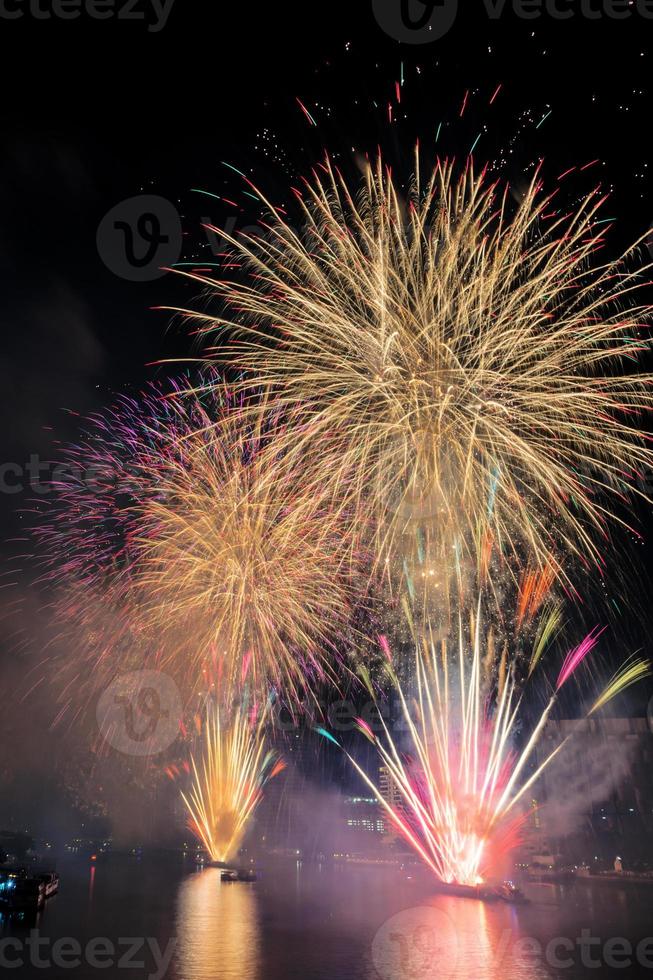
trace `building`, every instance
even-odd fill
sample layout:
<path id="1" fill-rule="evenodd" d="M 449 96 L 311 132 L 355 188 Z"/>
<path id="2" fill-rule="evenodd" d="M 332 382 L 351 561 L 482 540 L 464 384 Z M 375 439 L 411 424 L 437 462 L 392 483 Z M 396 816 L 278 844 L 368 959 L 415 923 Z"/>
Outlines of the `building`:
<path id="1" fill-rule="evenodd" d="M 382 799 L 394 810 L 401 811 L 404 807 L 404 800 L 402 792 L 391 774 L 387 766 L 381 765 L 379 769 L 379 788 Z"/>
<path id="2" fill-rule="evenodd" d="M 381 765 L 379 769 L 379 789 L 381 797 L 394 811 L 400 814 L 404 814 L 406 810 L 404 797 L 399 787 L 390 772 L 387 766 Z M 397 830 L 388 816 L 383 810 L 384 816 L 385 832 L 389 838 L 395 839 L 400 836 Z"/>
<path id="3" fill-rule="evenodd" d="M 345 826 L 353 832 L 361 834 L 369 834 L 375 837 L 385 832 L 385 822 L 383 818 L 382 809 L 377 799 L 372 797 L 346 797 L 343 802 L 343 806 Z"/>
<path id="4" fill-rule="evenodd" d="M 385 855 L 384 844 L 388 842 L 385 836 L 385 824 L 380 803 L 375 797 L 347 796 L 341 800 L 340 826 L 344 829 L 342 833 L 336 835 L 334 842 L 334 857 L 360 858 L 375 859 Z"/>

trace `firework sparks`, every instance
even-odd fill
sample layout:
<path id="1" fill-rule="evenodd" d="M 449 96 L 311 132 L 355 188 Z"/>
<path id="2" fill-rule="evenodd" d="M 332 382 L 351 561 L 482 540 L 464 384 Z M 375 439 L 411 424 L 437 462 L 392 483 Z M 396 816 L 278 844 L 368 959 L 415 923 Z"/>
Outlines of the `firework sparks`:
<path id="1" fill-rule="evenodd" d="M 347 621 L 351 591 L 351 561 L 339 530 L 341 517 L 320 492 L 319 474 L 306 465 L 279 466 L 273 452 L 262 451 L 279 440 L 279 429 L 268 407 L 260 402 L 256 419 L 245 413 L 227 388 L 212 380 L 202 398 L 155 397 L 121 402 L 117 409 L 94 421 L 88 441 L 69 455 L 76 466 L 56 490 L 48 517 L 37 531 L 50 582 L 56 586 L 57 617 L 77 638 L 73 669 L 83 675 L 80 650 L 98 684 L 124 667 L 152 667 L 169 671 L 189 700 L 200 690 L 234 691 L 246 681 L 264 697 L 271 684 L 287 692 L 331 671 L 338 656 L 336 640 Z"/>
<path id="2" fill-rule="evenodd" d="M 560 691 L 597 643 L 598 633 L 595 629 L 565 659 L 554 690 L 521 751 L 517 751 L 513 743 L 523 695 L 516 684 L 516 664 L 506 673 L 487 663 L 491 640 L 483 638 L 479 603 L 468 641 L 460 621 L 453 656 L 446 639 L 436 643 L 431 635 L 416 645 L 414 705 L 396 676 L 390 672 L 399 697 L 409 743 L 405 751 L 396 743 L 380 709 L 378 715 L 382 733 L 377 736 L 368 724 L 359 719 L 358 729 L 373 743 L 401 801 L 393 807 L 382 795 L 375 783 L 349 754 L 351 763 L 379 799 L 392 823 L 441 881 L 476 885 L 502 854 L 509 852 L 519 841 L 524 818 L 518 804 L 568 741 L 568 737 L 542 760 L 536 757 L 538 742 Z M 649 672 L 649 664 L 633 659 L 615 675 L 591 709 L 590 715 Z M 551 636 L 550 625 L 543 628 Z"/>
<path id="3" fill-rule="evenodd" d="M 53 472 L 49 495 L 42 500 L 39 520 L 34 529 L 40 563 L 47 569 L 45 576 L 51 584 L 71 584 L 71 591 L 106 591 L 130 566 L 130 543 L 138 523 L 138 502 L 143 490 L 143 477 L 156 454 L 162 455 L 174 443 L 180 430 L 183 413 L 177 400 L 166 398 L 158 387 L 152 386 L 139 398 L 121 397 L 114 407 L 87 420 L 81 442 L 64 450 Z M 156 474 L 152 473 L 152 483 L 156 484 Z"/>
<path id="4" fill-rule="evenodd" d="M 224 862 L 234 857 L 242 841 L 248 824 L 262 797 L 262 791 L 267 781 L 283 770 L 284 766 L 273 751 L 267 751 L 264 730 L 266 711 L 257 717 L 255 712 L 237 710 L 230 723 L 224 725 L 219 708 L 208 708 L 204 729 L 203 753 L 200 762 L 191 757 L 192 787 L 188 794 L 181 794 L 189 815 L 189 827 L 205 847 L 212 861 Z"/>
<path id="5" fill-rule="evenodd" d="M 150 496 L 140 512 L 139 534 L 135 543 L 135 575 L 140 617 L 160 637 L 165 661 L 181 659 L 194 675 L 203 669 L 207 679 L 231 692 L 246 680 L 260 692 L 273 683 L 290 692 L 312 677 L 331 672 L 330 659 L 339 656 L 334 641 L 348 620 L 350 595 L 348 576 L 350 567 L 338 528 L 339 514 L 327 506 L 304 468 L 281 469 L 261 446 L 276 436 L 272 430 L 250 425 L 239 410 L 223 416 L 218 427 L 208 426 L 177 443 L 175 455 L 159 468 L 161 494 Z"/>
<path id="6" fill-rule="evenodd" d="M 139 623 L 132 588 L 133 553 L 132 546 L 139 524 L 139 509 L 145 497 L 160 485 L 157 468 L 190 426 L 199 425 L 199 418 L 191 422 L 192 408 L 166 396 L 158 386 L 150 386 L 139 398 L 121 397 L 113 407 L 86 420 L 80 444 L 64 448 L 55 468 L 49 494 L 39 500 L 38 516 L 33 529 L 42 583 L 46 585 L 56 631 L 52 640 L 60 640 L 64 653 L 55 658 L 56 677 L 61 684 L 62 718 L 86 696 L 106 687 L 119 671 L 157 666 L 158 646 Z"/>
<path id="7" fill-rule="evenodd" d="M 307 427 L 292 449 L 298 455 L 339 438 L 338 465 L 325 466 L 325 478 L 373 515 L 380 555 L 413 523 L 427 527 L 428 545 L 437 560 L 457 545 L 473 556 L 480 529 L 488 527 L 502 553 L 519 557 L 529 551 L 538 566 L 559 569 L 554 556 L 563 552 L 602 562 L 597 541 L 612 520 L 623 524 L 619 501 L 637 489 L 637 473 L 651 465 L 653 454 L 637 424 L 639 414 L 650 409 L 650 376 L 623 369 L 650 343 L 645 332 L 651 310 L 638 299 L 645 269 L 631 269 L 632 248 L 616 262 L 598 262 L 605 229 L 599 222 L 601 195 L 593 191 L 569 215 L 555 209 L 554 195 L 543 194 L 539 172 L 514 206 L 508 191 L 467 167 L 458 181 L 452 164 L 439 164 L 424 183 L 417 151 L 414 181 L 405 199 L 382 160 L 366 168 L 362 185 L 354 191 L 328 158 L 297 195 L 304 229 L 299 234 L 257 188 L 273 218 L 268 237 L 230 239 L 235 255 L 253 274 L 246 281 L 192 277 L 209 286 L 227 307 L 224 317 L 180 311 L 200 321 L 200 329 L 220 334 L 221 355 L 245 372 L 242 386 L 271 386 L 284 406 L 303 412 Z"/>
<path id="8" fill-rule="evenodd" d="M 357 193 L 328 160 L 298 196 L 304 227 L 300 234 L 257 188 L 253 189 L 274 216 L 267 236 L 229 238 L 236 260 L 223 268 L 249 268 L 250 278 L 219 280 L 198 271 L 183 274 L 210 287 L 225 304 L 225 316 L 197 316 L 206 332 L 220 332 L 220 355 L 236 370 L 236 401 L 221 379 L 203 379 L 170 405 L 161 425 L 118 428 L 136 465 L 136 487 L 125 510 L 67 505 L 65 528 L 45 540 L 74 545 L 62 570 L 119 609 L 125 622 L 189 690 L 224 694 L 246 685 L 259 694 L 273 684 L 293 693 L 335 673 L 333 666 L 356 589 L 354 556 L 371 555 L 374 572 L 387 567 L 396 609 L 402 608 L 415 643 L 416 715 L 392 669 L 391 647 L 384 635 L 380 647 L 399 694 L 411 750 L 404 756 L 381 716 L 382 737 L 361 720 L 360 731 L 374 743 L 404 802 L 401 810 L 384 803 L 390 819 L 435 873 L 445 881 L 477 882 L 496 848 L 510 849 L 520 832 L 520 800 L 565 743 L 531 770 L 536 747 L 560 692 L 591 655 L 600 635 L 596 628 L 565 656 L 545 708 L 518 753 L 513 738 L 521 704 L 521 652 L 495 654 L 492 632 L 482 637 L 480 599 L 468 634 L 462 629 L 463 567 L 471 561 L 481 587 L 493 595 L 493 554 L 519 586 L 515 628 L 528 630 L 542 611 L 525 673 L 528 680 L 541 670 L 544 653 L 561 628 L 560 609 L 548 601 L 556 578 L 570 585 L 560 554 L 604 564 L 598 543 L 612 521 L 626 526 L 622 508 L 653 456 L 638 417 L 651 408 L 650 376 L 623 368 L 649 346 L 644 333 L 652 309 L 638 299 L 643 270 L 630 271 L 631 248 L 618 262 L 597 262 L 603 239 L 598 192 L 564 216 L 542 192 L 539 170 L 517 203 L 470 164 L 456 181 L 453 164 L 439 164 L 423 183 L 418 153 L 413 181 L 404 199 L 381 160 L 367 168 Z M 226 728 L 218 714 L 207 720 L 203 762 L 192 765 L 195 786 L 185 799 L 194 830 L 217 861 L 234 852 L 272 768 L 258 722 L 242 717 Z M 590 710 L 591 714 L 647 672 L 647 664 L 633 659 L 617 672 Z M 429 627 L 439 604 L 459 627 L 455 643 L 434 640 Z M 395 595 L 396 569 L 408 594 Z"/>

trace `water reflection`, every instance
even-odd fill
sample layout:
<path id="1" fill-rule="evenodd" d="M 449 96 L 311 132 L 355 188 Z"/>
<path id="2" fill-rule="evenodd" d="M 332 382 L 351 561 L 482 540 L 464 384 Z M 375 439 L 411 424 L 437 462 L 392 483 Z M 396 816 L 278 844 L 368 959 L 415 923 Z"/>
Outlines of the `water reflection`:
<path id="1" fill-rule="evenodd" d="M 257 884 L 221 883 L 218 869 L 192 872 L 177 857 L 140 863 L 119 858 L 105 860 L 93 873 L 86 862 L 74 856 L 61 864 L 62 890 L 39 915 L 0 918 L 0 952 L 3 938 L 15 937 L 24 945 L 33 927 L 49 945 L 38 952 L 47 959 L 59 938 L 72 936 L 83 949 L 97 937 L 107 937 L 118 951 L 98 980 L 124 980 L 128 977 L 156 976 L 154 953 L 144 951 L 145 970 L 124 970 L 120 964 L 121 937 L 146 936 L 163 951 L 172 939 L 177 950 L 163 980 L 544 980 L 584 980 L 616 974 L 611 958 L 611 943 L 628 943 L 634 952 L 615 957 L 621 976 L 653 976 L 653 939 L 651 917 L 651 886 L 621 886 L 589 881 L 567 885 L 535 884 L 526 887 L 530 903 L 522 906 L 480 902 L 436 893 L 428 875 L 406 875 L 394 868 L 296 865 L 295 860 L 262 866 Z M 29 947 L 22 945 L 25 965 L 14 973 L 22 980 L 44 980 L 44 970 L 32 963 Z M 87 978 L 97 973 L 84 958 L 81 970 L 49 971 L 64 980 L 64 973 Z M 582 936 L 592 937 L 590 948 L 581 947 Z"/>
<path id="2" fill-rule="evenodd" d="M 177 977 L 181 980 L 258 980 L 260 960 L 260 939 L 255 886 L 243 883 L 225 883 L 221 881 L 219 869 L 208 868 L 191 875 L 183 881 L 179 889 L 176 922 L 177 944 Z"/>
<path id="3" fill-rule="evenodd" d="M 445 908 L 454 925 L 457 951 L 455 965 L 449 964 L 445 955 L 436 977 L 466 978 L 473 977 L 477 980 L 498 980 L 507 976 L 512 980 L 538 980 L 549 975 L 543 963 L 537 961 L 529 951 L 528 942 L 528 933 L 520 922 L 518 910 L 513 906 L 500 904 L 494 905 L 462 899 L 438 899 L 438 906 Z"/>
<path id="4" fill-rule="evenodd" d="M 369 980 L 374 976 L 387 980 L 504 980 L 537 980 L 550 976 L 545 964 L 530 944 L 529 932 L 520 921 L 516 908 L 500 904 L 493 905 L 461 898 L 434 896 L 424 898 L 420 904 L 397 913 L 381 925 L 373 940 L 372 955 L 374 970 L 368 972 Z"/>

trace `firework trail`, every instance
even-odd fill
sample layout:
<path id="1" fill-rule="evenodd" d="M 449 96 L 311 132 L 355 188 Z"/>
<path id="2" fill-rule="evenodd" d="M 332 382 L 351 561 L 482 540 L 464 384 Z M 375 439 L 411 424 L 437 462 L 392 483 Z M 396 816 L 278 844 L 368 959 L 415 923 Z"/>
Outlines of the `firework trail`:
<path id="1" fill-rule="evenodd" d="M 264 729 L 267 713 L 237 709 L 230 721 L 224 722 L 218 706 L 207 708 L 202 757 L 199 763 L 191 756 L 192 786 L 188 794 L 181 794 L 189 815 L 188 826 L 205 847 L 212 861 L 224 862 L 235 856 L 244 836 L 248 824 L 262 797 L 262 790 L 267 781 L 283 770 L 284 764 L 273 752 L 266 750 Z"/>
<path id="2" fill-rule="evenodd" d="M 651 407 L 650 375 L 627 369 L 649 345 L 647 326 L 651 310 L 639 297 L 647 269 L 630 268 L 637 243 L 617 261 L 598 260 L 607 226 L 598 220 L 603 198 L 594 190 L 570 213 L 543 191 L 539 170 L 517 205 L 512 205 L 508 187 L 475 173 L 471 161 L 457 180 L 453 163 L 440 163 L 423 181 L 417 151 L 412 185 L 404 198 L 383 160 L 367 165 L 360 187 L 352 187 L 327 158 L 296 193 L 302 226 L 299 231 L 254 187 L 272 216 L 267 236 L 230 238 L 236 262 L 252 274 L 235 280 L 196 276 L 225 306 L 224 315 L 178 310 L 220 341 L 207 355 L 228 360 L 244 373 L 241 387 L 270 387 L 283 407 L 304 415 L 304 434 L 293 433 L 293 454 L 325 452 L 324 475 L 337 495 L 345 491 L 364 516 L 359 527 L 373 528 L 379 557 L 404 553 L 403 535 L 419 524 L 433 560 L 446 568 L 456 547 L 480 561 L 484 535 L 519 562 L 526 553 L 563 576 L 555 556 L 565 553 L 601 564 L 600 541 L 613 521 L 623 525 L 622 502 L 637 490 L 637 476 L 653 462 L 653 454 L 640 427 L 640 415 Z"/>
<path id="3" fill-rule="evenodd" d="M 381 710 L 377 713 L 381 730 L 378 736 L 368 723 L 359 718 L 358 727 L 376 748 L 400 802 L 393 806 L 382 794 L 374 781 L 347 752 L 349 760 L 383 805 L 390 822 L 441 881 L 475 885 L 519 842 L 524 818 L 519 803 L 569 739 L 570 735 L 543 759 L 536 755 L 539 739 L 562 688 L 591 653 L 600 635 L 595 629 L 566 656 L 550 697 L 520 751 L 514 748 L 514 738 L 524 691 L 518 688 L 518 663 L 513 663 L 505 671 L 505 653 L 498 668 L 494 659 L 487 665 L 491 638 L 483 635 L 479 602 L 468 637 L 460 620 L 452 652 L 446 638 L 438 642 L 427 632 L 415 645 L 414 704 L 390 665 L 389 672 L 399 697 L 407 742 L 405 750 L 396 742 Z M 632 658 L 618 671 L 588 711 L 592 714 L 649 672 L 648 663 Z M 542 633 L 552 636 L 551 616 L 537 638 L 531 657 L 530 673 L 541 658 Z M 370 693 L 377 703 L 373 686 L 367 681 Z M 390 657 L 388 644 L 384 637 L 385 656 Z M 321 734 L 335 741 L 329 733 L 319 728 Z"/>

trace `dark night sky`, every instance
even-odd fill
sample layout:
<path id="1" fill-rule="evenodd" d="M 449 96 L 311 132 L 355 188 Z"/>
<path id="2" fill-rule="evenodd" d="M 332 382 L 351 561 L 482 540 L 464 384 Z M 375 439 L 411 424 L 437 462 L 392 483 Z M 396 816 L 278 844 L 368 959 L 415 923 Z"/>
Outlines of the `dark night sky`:
<path id="1" fill-rule="evenodd" d="M 517 179 L 521 163 L 543 154 L 549 179 L 571 166 L 602 157 L 602 183 L 615 186 L 616 243 L 646 230 L 651 218 L 649 185 L 643 175 L 649 154 L 650 88 L 649 23 L 635 17 L 628 21 L 522 21 L 509 14 L 492 22 L 482 8 L 473 20 L 461 14 L 446 37 L 429 45 L 399 45 L 380 30 L 365 0 L 354 17 L 348 4 L 332 3 L 321 9 L 301 3 L 224 5 L 177 0 L 164 30 L 152 35 L 141 22 L 11 20 L 1 25 L 3 101 L 0 129 L 0 253 L 3 271 L 4 366 L 5 459 L 19 459 L 46 446 L 41 427 L 53 426 L 61 436 L 72 428 L 59 410 L 85 411 L 107 399 L 95 385 L 114 387 L 154 376 L 144 364 L 163 355 L 187 354 L 187 338 L 166 332 L 166 316 L 148 311 L 152 305 L 191 299 L 189 290 L 170 276 L 147 283 L 131 283 L 110 273 L 97 253 L 95 232 L 106 211 L 143 189 L 182 203 L 185 259 L 196 255 L 203 236 L 197 221 L 207 214 L 207 201 L 189 193 L 193 186 L 233 197 L 239 192 L 238 179 L 220 164 L 224 160 L 249 170 L 268 187 L 285 187 L 286 179 L 313 164 L 324 145 L 346 157 L 351 146 L 373 152 L 378 141 L 399 157 L 419 134 L 426 148 L 442 119 L 441 150 L 464 156 L 484 122 L 490 127 L 477 146 L 476 157 L 483 160 L 515 137 L 508 175 Z M 401 110 L 408 118 L 388 128 L 386 111 L 403 59 L 405 80 Z M 254 148 L 264 127 L 273 132 L 289 165 L 284 169 Z M 219 224 L 234 211 L 223 203 L 209 201 L 208 215 Z M 537 131 L 532 123 L 520 127 L 520 115 L 530 110 L 537 121 L 550 109 L 553 113 Z M 294 100 L 297 96 L 312 109 L 320 125 L 310 128 Z M 466 88 L 472 92 L 464 120 L 455 121 Z M 504 87 L 491 111 L 487 106 L 489 95 L 500 81 Z"/>
<path id="2" fill-rule="evenodd" d="M 329 148 L 344 163 L 381 143 L 390 159 L 401 165 L 417 136 L 428 153 L 441 120 L 440 151 L 464 158 L 481 130 L 475 156 L 480 162 L 507 153 L 506 175 L 518 185 L 526 164 L 542 155 L 550 182 L 567 169 L 600 158 L 586 179 L 568 178 L 569 199 L 598 180 L 615 191 L 607 212 L 618 220 L 610 242 L 615 249 L 648 230 L 653 214 L 649 176 L 653 23 L 635 14 L 628 19 L 519 19 L 508 8 L 499 20 L 491 20 L 481 2 L 466 0 L 450 32 L 428 45 L 400 44 L 381 31 L 368 0 L 351 3 L 227 3 L 176 0 L 163 30 L 151 33 L 142 22 L 77 20 L 0 20 L 2 103 L 0 110 L 0 223 L 3 461 L 23 467 L 33 453 L 51 459 L 54 440 L 75 439 L 80 415 L 109 404 L 113 392 L 136 388 L 162 371 L 147 364 L 163 357 L 187 356 L 191 340 L 153 305 L 193 304 L 194 290 L 171 274 L 146 282 L 131 282 L 111 272 L 98 253 L 95 236 L 103 216 L 121 201 L 143 191 L 161 195 L 179 206 L 184 234 L 181 261 L 209 254 L 199 220 L 209 216 L 219 226 L 235 216 L 242 225 L 256 221 L 237 177 L 222 160 L 248 172 L 282 201 L 286 185 Z M 0 533 L 11 540 L 22 533 L 29 492 L 0 495 Z M 24 583 L 15 554 L 26 548 L 6 543 L 7 581 Z M 0 655 L 12 676 L 23 669 L 8 641 Z M 191 192 L 198 187 L 236 201 L 240 208 Z M 316 119 L 317 127 L 310 126 L 295 100 L 298 96 Z M 404 82 L 400 107 L 394 98 L 402 63 Z M 463 119 L 458 114 L 466 89 L 470 94 Z M 487 104 L 499 82 L 504 86 L 492 107 Z M 394 102 L 394 124 L 388 125 L 387 102 Z M 638 559 L 645 563 L 649 545 L 638 548 Z"/>
<path id="3" fill-rule="evenodd" d="M 113 206 L 144 189 L 179 203 L 184 233 L 183 260 L 202 254 L 201 217 L 223 224 L 235 209 L 189 192 L 194 186 L 239 200 L 238 222 L 251 222 L 238 178 L 220 163 L 225 160 L 251 172 L 266 187 L 283 191 L 288 179 L 314 163 L 324 146 L 346 158 L 351 146 L 373 152 L 380 141 L 400 162 L 418 135 L 426 148 L 442 119 L 441 151 L 464 156 L 484 122 L 489 125 L 475 152 L 480 161 L 513 142 L 507 174 L 518 182 L 521 164 L 543 155 L 548 178 L 600 156 L 603 186 L 614 185 L 615 245 L 645 231 L 651 219 L 650 188 L 645 176 L 649 152 L 651 28 L 646 20 L 520 20 L 508 13 L 492 22 L 479 2 L 475 18 L 461 15 L 445 38 L 428 45 L 399 45 L 379 29 L 367 0 L 356 5 L 332 3 L 321 8 L 298 3 L 224 5 L 177 0 L 164 30 L 150 34 L 141 22 L 17 20 L 3 23 L 0 183 L 0 256 L 2 261 L 4 459 L 20 462 L 50 445 L 50 426 L 60 438 L 75 434 L 75 425 L 62 409 L 83 413 L 108 401 L 108 392 L 156 375 L 146 364 L 162 356 L 187 355 L 190 345 L 183 333 L 167 330 L 167 315 L 149 311 L 152 305 L 192 301 L 192 290 L 171 275 L 144 283 L 126 281 L 110 271 L 97 253 L 96 232 L 103 215 Z M 405 80 L 398 124 L 387 126 L 387 109 L 403 59 Z M 278 142 L 286 166 L 255 149 L 266 126 Z M 319 127 L 309 127 L 294 98 L 311 107 Z M 536 122 L 551 108 L 551 115 L 538 130 L 521 116 L 529 111 Z M 456 119 L 466 88 L 471 94 L 464 120 Z M 486 103 L 499 81 L 504 87 L 491 110 Z M 571 194 L 595 180 L 572 185 Z"/>

